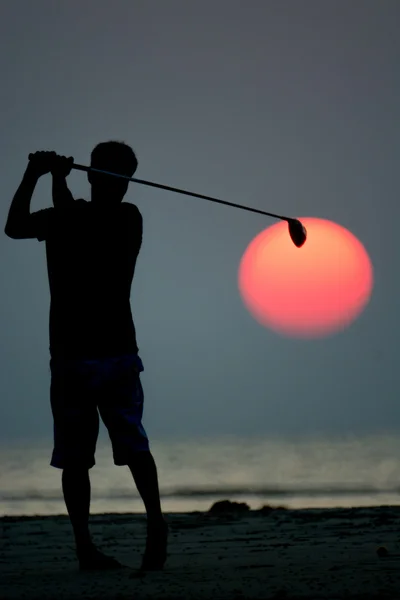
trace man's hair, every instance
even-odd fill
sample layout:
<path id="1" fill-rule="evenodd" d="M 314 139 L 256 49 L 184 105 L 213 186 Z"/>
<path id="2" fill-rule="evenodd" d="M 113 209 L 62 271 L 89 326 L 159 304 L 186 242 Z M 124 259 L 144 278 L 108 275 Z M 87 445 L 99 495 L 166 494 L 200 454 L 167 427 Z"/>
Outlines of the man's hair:
<path id="1" fill-rule="evenodd" d="M 91 162 L 100 162 L 105 165 L 109 163 L 111 168 L 114 165 L 118 165 L 118 172 L 125 175 L 132 177 L 136 170 L 138 165 L 138 160 L 132 148 L 123 142 L 115 141 L 101 142 L 94 148 L 91 154 Z"/>

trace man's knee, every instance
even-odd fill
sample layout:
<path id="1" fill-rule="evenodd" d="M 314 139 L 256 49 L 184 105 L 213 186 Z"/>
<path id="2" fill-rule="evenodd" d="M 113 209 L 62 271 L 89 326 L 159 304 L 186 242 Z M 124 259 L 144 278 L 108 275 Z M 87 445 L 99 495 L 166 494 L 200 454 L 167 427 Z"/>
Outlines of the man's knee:
<path id="1" fill-rule="evenodd" d="M 63 467 L 63 473 L 67 473 L 67 474 L 71 473 L 77 475 L 84 475 L 88 474 L 89 469 L 91 468 L 86 465 L 72 464 Z"/>

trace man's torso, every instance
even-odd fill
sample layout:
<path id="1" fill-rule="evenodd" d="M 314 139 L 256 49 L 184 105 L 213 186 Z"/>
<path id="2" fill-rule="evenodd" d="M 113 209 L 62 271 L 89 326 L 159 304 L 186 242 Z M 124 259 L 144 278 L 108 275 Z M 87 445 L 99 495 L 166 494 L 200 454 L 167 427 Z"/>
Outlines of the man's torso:
<path id="1" fill-rule="evenodd" d="M 125 203 L 109 210 L 98 209 L 89 202 L 77 201 L 72 208 L 59 211 L 54 230 L 46 241 L 46 251 L 51 298 L 50 313 L 50 352 L 52 357 L 81 358 L 97 358 L 137 352 L 136 334 L 130 307 L 130 293 L 137 257 L 140 249 L 142 234 L 142 221 L 138 209 L 133 205 Z"/>

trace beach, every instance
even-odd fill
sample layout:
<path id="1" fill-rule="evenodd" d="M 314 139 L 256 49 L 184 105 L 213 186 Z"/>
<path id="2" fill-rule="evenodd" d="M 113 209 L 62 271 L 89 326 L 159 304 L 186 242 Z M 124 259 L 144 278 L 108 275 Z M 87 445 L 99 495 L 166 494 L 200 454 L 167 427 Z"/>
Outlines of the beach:
<path id="1" fill-rule="evenodd" d="M 116 571 L 84 573 L 78 570 L 70 522 L 67 515 L 37 516 L 5 516 L 0 519 L 0 600 L 28 599 L 69 600 L 88 598 L 111 599 L 189 599 L 193 600 L 246 599 L 383 599 L 400 600 L 400 507 L 394 506 L 297 510 L 266 506 L 259 510 L 249 510 L 246 504 L 218 503 L 209 511 L 165 514 L 170 530 L 167 562 L 163 571 L 142 574 L 139 570 L 146 534 L 146 515 L 141 513 L 91 515 L 90 526 L 94 541 L 102 551 L 116 558 L 128 568 Z"/>

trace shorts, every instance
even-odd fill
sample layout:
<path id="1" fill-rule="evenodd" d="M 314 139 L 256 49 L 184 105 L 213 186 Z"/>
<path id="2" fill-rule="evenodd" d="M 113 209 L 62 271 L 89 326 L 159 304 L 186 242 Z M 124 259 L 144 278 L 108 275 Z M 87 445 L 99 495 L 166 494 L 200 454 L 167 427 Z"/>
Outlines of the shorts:
<path id="1" fill-rule="evenodd" d="M 99 430 L 99 413 L 107 429 L 112 445 L 114 465 L 128 465 L 133 452 L 142 451 L 149 451 L 149 442 L 142 423 L 144 396 L 139 374 L 143 369 L 142 361 L 136 353 L 120 356 L 91 360 L 51 358 L 50 363 L 51 379 L 50 396 L 54 425 L 54 446 L 50 465 L 60 469 L 70 466 L 82 466 L 89 469 L 95 465 L 95 453 Z"/>

